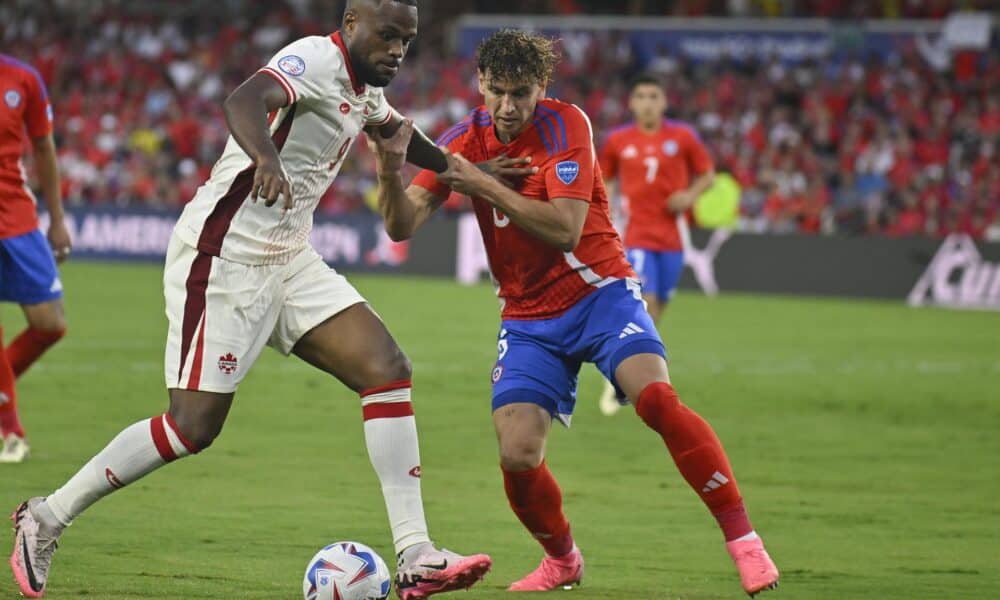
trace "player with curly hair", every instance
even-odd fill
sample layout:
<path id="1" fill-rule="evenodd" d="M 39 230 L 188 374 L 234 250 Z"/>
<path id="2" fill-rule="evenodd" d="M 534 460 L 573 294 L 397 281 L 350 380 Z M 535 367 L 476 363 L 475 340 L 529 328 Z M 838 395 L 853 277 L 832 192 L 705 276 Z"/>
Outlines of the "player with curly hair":
<path id="1" fill-rule="evenodd" d="M 664 346 L 642 301 L 640 287 L 609 217 L 607 196 L 595 152 L 589 119 L 578 106 L 545 97 L 546 88 L 558 59 L 552 41 L 540 35 L 504 29 L 485 40 L 478 49 L 479 88 L 486 101 L 467 118 L 445 132 L 438 142 L 447 149 L 448 170 L 440 174 L 425 169 L 404 189 L 400 173 L 407 145 L 406 128 L 390 139 L 376 139 L 379 163 L 379 203 L 390 237 L 408 239 L 452 191 L 469 195 L 473 202 L 502 306 L 497 359 L 492 371 L 492 408 L 506 493 L 513 511 L 546 552 L 539 568 L 510 586 L 511 591 L 545 591 L 581 582 L 584 561 L 563 511 L 561 490 L 543 459 L 553 419 L 568 426 L 574 408 L 578 372 L 583 362 L 592 362 L 634 404 L 639 417 L 663 439 L 678 469 L 718 521 L 746 591 L 752 595 L 777 586 L 778 572 L 752 527 L 726 453 L 709 424 L 681 401 L 670 381 Z M 473 162 L 515 156 L 533 166 L 529 175 L 505 182 L 482 171 Z"/>

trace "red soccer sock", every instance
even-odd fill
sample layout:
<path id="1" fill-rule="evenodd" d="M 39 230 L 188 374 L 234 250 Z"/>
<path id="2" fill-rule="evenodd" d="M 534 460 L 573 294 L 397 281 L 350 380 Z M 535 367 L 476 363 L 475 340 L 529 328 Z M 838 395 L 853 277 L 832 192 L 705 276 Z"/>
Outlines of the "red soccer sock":
<path id="1" fill-rule="evenodd" d="M 7 350 L 8 361 L 15 377 L 19 377 L 47 350 L 65 335 L 65 329 L 56 331 L 42 330 L 29 327 L 19 334 L 10 344 Z"/>
<path id="2" fill-rule="evenodd" d="M 558 485 L 544 461 L 537 467 L 527 471 L 513 472 L 503 469 L 505 491 L 512 509 L 524 526 L 539 542 L 550 557 L 561 557 L 572 551 L 574 543 L 570 530 L 570 526 L 562 511 L 562 496 Z"/>
<path id="3" fill-rule="evenodd" d="M 746 535 L 753 531 L 727 457 L 721 443 L 708 423 L 696 413 L 681 403 L 677 393 L 669 383 L 658 382 L 649 385 L 640 394 L 636 406 L 637 413 L 648 426 L 660 434 L 681 474 L 700 497 L 715 517 L 723 531 L 726 541 L 731 541 Z"/>
<path id="4" fill-rule="evenodd" d="M 15 378 L 2 343 L 3 333 L 0 327 L 0 391 L 3 395 L 0 399 L 0 434 L 5 436 L 12 433 L 24 438 L 25 434 L 18 417 L 16 405 Z"/>

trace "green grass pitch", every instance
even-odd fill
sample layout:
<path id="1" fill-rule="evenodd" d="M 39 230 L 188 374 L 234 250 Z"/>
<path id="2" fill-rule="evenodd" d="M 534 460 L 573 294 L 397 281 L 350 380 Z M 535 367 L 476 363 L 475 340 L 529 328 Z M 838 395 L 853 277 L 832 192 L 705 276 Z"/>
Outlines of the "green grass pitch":
<path id="1" fill-rule="evenodd" d="M 724 295 L 715 300 L 686 292 L 671 306 L 663 331 L 671 357 L 671 373 L 682 398 L 712 422 L 729 451 L 752 517 L 784 575 L 774 600 L 829 598 L 997 598 L 1000 590 L 1000 314 L 910 309 L 898 303 Z M 322 545 L 341 539 L 365 541 L 393 563 L 383 503 L 366 457 L 358 399 L 328 376 L 267 349 L 242 386 L 228 424 L 215 446 L 200 456 L 178 462 L 96 505 L 65 533 L 51 576 L 48 599 L 299 599 L 305 562 Z M 425 503 L 432 534 L 439 543 L 460 552 L 489 552 L 496 564 L 485 581 L 460 599 L 508 598 L 504 586 L 536 566 L 541 550 L 517 523 L 504 498 L 489 414 L 489 378 L 495 355 L 497 306 L 488 287 L 462 288 L 445 281 L 355 276 L 353 280 L 384 318 L 415 365 L 415 403 L 422 442 Z M 607 419 L 597 412 L 598 377 L 586 366 L 572 430 L 554 429 L 548 459 L 564 490 L 566 509 L 588 564 L 583 586 L 569 593 L 571 599 L 740 598 L 742 593 L 714 522 L 674 469 L 660 441 L 629 410 Z M 159 266 L 75 263 L 64 268 L 70 326 L 69 336 L 20 381 L 20 405 L 35 454 L 24 466 L 0 465 L 0 508 L 13 509 L 18 501 L 53 490 L 127 424 L 165 410 L 162 358 L 165 329 Z M 8 340 L 21 326 L 20 312 L 9 304 L 2 313 Z M 0 578 L 0 598 L 16 596 L 10 573 Z"/>

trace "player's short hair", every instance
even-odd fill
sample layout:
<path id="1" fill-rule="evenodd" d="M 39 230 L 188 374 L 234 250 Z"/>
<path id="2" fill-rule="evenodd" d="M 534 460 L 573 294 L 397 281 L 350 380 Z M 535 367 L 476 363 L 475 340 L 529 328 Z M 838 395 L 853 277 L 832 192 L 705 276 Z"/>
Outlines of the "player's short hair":
<path id="1" fill-rule="evenodd" d="M 366 2 L 378 6 L 385 0 L 347 0 L 346 9 L 351 9 L 356 8 L 358 4 Z M 417 7 L 417 0 L 387 0 L 397 3 Z"/>
<path id="2" fill-rule="evenodd" d="M 515 81 L 527 79 L 542 85 L 547 83 L 561 56 L 555 48 L 555 41 L 540 34 L 511 29 L 501 29 L 482 41 L 478 47 L 476 57 L 479 72 L 500 80 Z"/>
<path id="3" fill-rule="evenodd" d="M 653 85 L 665 91 L 665 85 L 662 79 L 653 73 L 645 72 L 634 76 L 629 80 L 628 89 L 630 93 L 634 92 L 636 88 L 642 85 Z"/>

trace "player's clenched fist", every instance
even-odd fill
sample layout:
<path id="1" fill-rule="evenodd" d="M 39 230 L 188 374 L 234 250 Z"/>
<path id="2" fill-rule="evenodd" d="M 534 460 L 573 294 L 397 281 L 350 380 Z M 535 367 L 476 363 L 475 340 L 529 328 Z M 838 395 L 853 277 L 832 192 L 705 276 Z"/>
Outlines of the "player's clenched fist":
<path id="1" fill-rule="evenodd" d="M 283 209 L 292 209 L 293 203 L 291 184 L 281 165 L 279 160 L 262 159 L 256 166 L 251 196 L 252 201 L 264 200 L 266 206 L 271 207 L 277 202 L 279 196 L 283 196 Z"/>
<path id="2" fill-rule="evenodd" d="M 414 122 L 410 119 L 404 119 L 394 134 L 388 138 L 383 137 L 379 131 L 369 133 L 370 147 L 375 153 L 378 173 L 396 173 L 402 169 L 406 161 L 407 150 L 414 130 Z"/>

